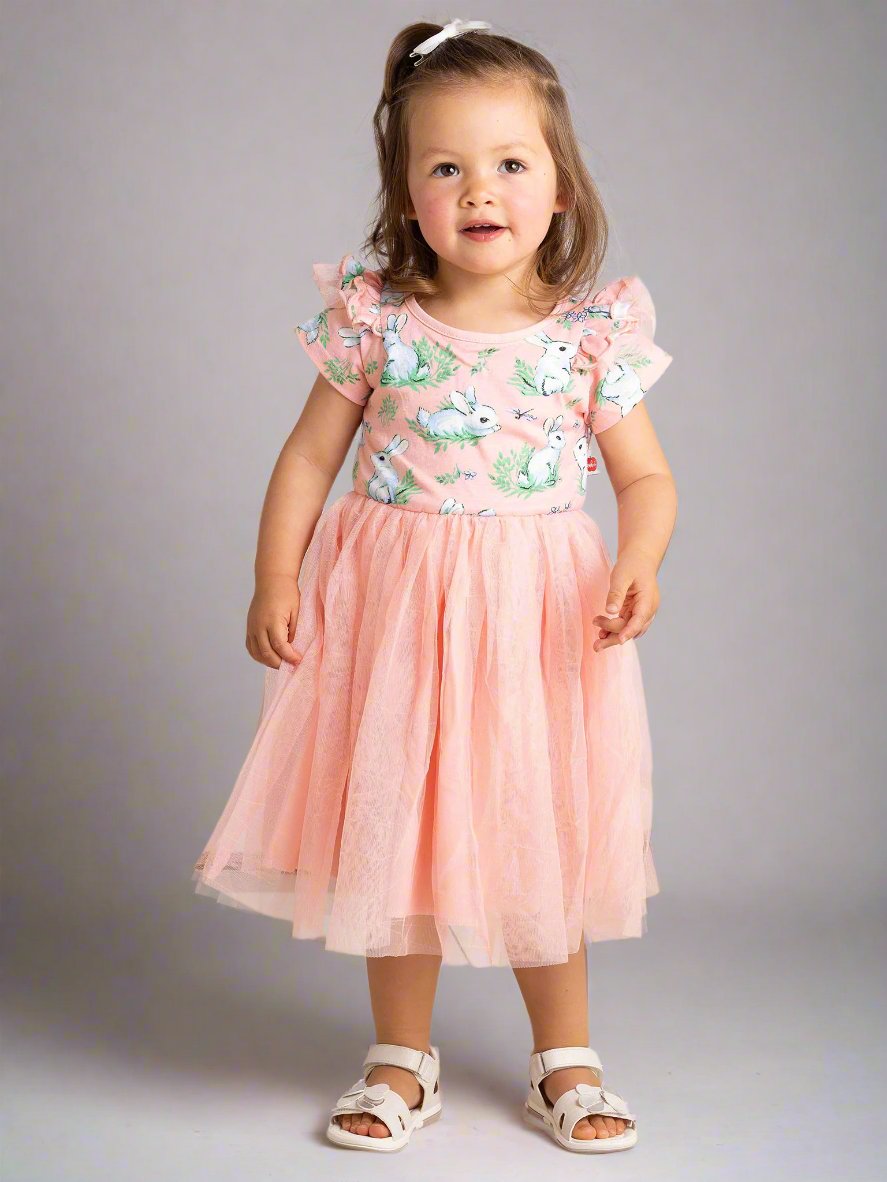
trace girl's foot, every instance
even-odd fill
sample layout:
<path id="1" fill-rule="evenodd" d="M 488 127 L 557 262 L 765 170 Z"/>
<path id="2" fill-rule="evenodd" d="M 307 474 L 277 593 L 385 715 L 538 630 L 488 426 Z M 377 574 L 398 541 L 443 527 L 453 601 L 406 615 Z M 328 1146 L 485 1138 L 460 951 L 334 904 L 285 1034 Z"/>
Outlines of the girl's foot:
<path id="1" fill-rule="evenodd" d="M 581 1083 L 585 1083 L 597 1087 L 601 1085 L 600 1075 L 595 1069 L 583 1067 L 556 1069 L 540 1082 L 540 1088 L 548 1101 L 553 1105 L 562 1094 Z M 605 1138 L 622 1133 L 627 1125 L 624 1119 L 608 1116 L 594 1115 L 579 1120 L 574 1127 L 571 1135 L 579 1139 Z"/>
<path id="2" fill-rule="evenodd" d="M 409 1109 L 418 1106 L 422 1098 L 422 1086 L 411 1072 L 384 1063 L 370 1069 L 365 1078 L 366 1085 L 386 1083 L 403 1098 Z M 391 1132 L 387 1125 L 375 1119 L 368 1113 L 346 1113 L 335 1118 L 342 1128 L 353 1133 L 379 1137 L 390 1136 Z M 427 1054 L 431 1054 L 430 1047 L 422 1048 Z"/>

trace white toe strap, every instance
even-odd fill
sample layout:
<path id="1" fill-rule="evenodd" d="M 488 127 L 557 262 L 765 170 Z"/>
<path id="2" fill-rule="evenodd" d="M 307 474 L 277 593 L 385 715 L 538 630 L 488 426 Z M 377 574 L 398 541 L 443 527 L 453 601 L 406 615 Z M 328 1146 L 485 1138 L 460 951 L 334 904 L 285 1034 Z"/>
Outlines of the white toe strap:
<path id="1" fill-rule="evenodd" d="M 386 1083 L 381 1083 L 365 1086 L 362 1079 L 340 1097 L 330 1115 L 331 1121 L 340 1115 L 350 1114 L 368 1114 L 374 1119 L 385 1123 L 393 1137 L 400 1137 L 409 1126 L 413 1118 L 403 1098 Z"/>
<path id="2" fill-rule="evenodd" d="M 601 1087 L 581 1083 L 560 1096 L 554 1105 L 552 1115 L 556 1127 L 566 1136 L 570 1136 L 575 1125 L 583 1118 L 598 1115 L 615 1117 L 625 1120 L 628 1126 L 634 1125 L 635 1118 L 622 1098 L 616 1094 Z"/>

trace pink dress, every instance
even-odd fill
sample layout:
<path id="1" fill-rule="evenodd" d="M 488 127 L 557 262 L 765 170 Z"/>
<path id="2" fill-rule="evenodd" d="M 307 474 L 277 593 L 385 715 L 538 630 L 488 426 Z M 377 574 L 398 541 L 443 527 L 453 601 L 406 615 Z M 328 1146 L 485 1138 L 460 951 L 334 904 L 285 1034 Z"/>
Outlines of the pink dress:
<path id="1" fill-rule="evenodd" d="M 591 438 L 628 414 L 672 360 L 653 340 L 656 316 L 648 290 L 637 276 L 614 280 L 586 303 L 571 297 L 537 326 L 496 334 L 454 330 L 423 311 L 412 297 L 381 286 L 378 274 L 349 254 L 338 264 L 314 264 L 325 308 L 295 329 L 302 347 L 335 389 L 364 408 L 350 490 L 323 509 L 299 571 L 301 603 L 293 645 L 303 659 L 266 672 L 260 720 L 234 789 L 194 869 L 195 890 L 230 905 L 286 920 L 295 938 L 323 938 L 326 950 L 370 956 L 436 953 L 445 963 L 528 967 L 564 962 L 583 942 L 639 936 L 646 930 L 646 899 L 659 890 L 651 849 L 651 746 L 636 641 L 595 652 L 593 616 L 604 611 L 612 561 L 598 525 L 584 510 Z"/>

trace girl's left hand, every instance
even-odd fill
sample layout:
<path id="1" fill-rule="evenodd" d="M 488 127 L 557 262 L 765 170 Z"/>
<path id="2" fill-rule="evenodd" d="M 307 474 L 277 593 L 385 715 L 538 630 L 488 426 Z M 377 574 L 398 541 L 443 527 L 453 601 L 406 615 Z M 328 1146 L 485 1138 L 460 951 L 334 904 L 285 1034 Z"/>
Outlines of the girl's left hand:
<path id="1" fill-rule="evenodd" d="M 602 614 L 594 617 L 592 622 L 600 628 L 599 637 L 593 644 L 595 652 L 642 635 L 647 631 L 657 611 L 660 601 L 657 579 L 657 566 L 653 560 L 636 554 L 627 554 L 617 559 L 611 572 L 609 593 L 605 610 L 614 617 Z"/>

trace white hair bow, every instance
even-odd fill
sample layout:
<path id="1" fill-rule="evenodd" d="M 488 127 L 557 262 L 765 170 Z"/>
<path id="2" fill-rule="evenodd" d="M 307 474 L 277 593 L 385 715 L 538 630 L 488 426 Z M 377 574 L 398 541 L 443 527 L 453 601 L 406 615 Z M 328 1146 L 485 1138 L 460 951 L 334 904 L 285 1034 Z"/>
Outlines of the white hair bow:
<path id="1" fill-rule="evenodd" d="M 434 48 L 445 40 L 459 35 L 468 31 L 480 29 L 490 29 L 492 25 L 483 21 L 466 21 L 456 18 L 444 26 L 441 30 L 418 45 L 411 51 L 409 56 L 416 58 L 412 65 L 418 65 L 423 56 L 431 52 Z"/>

